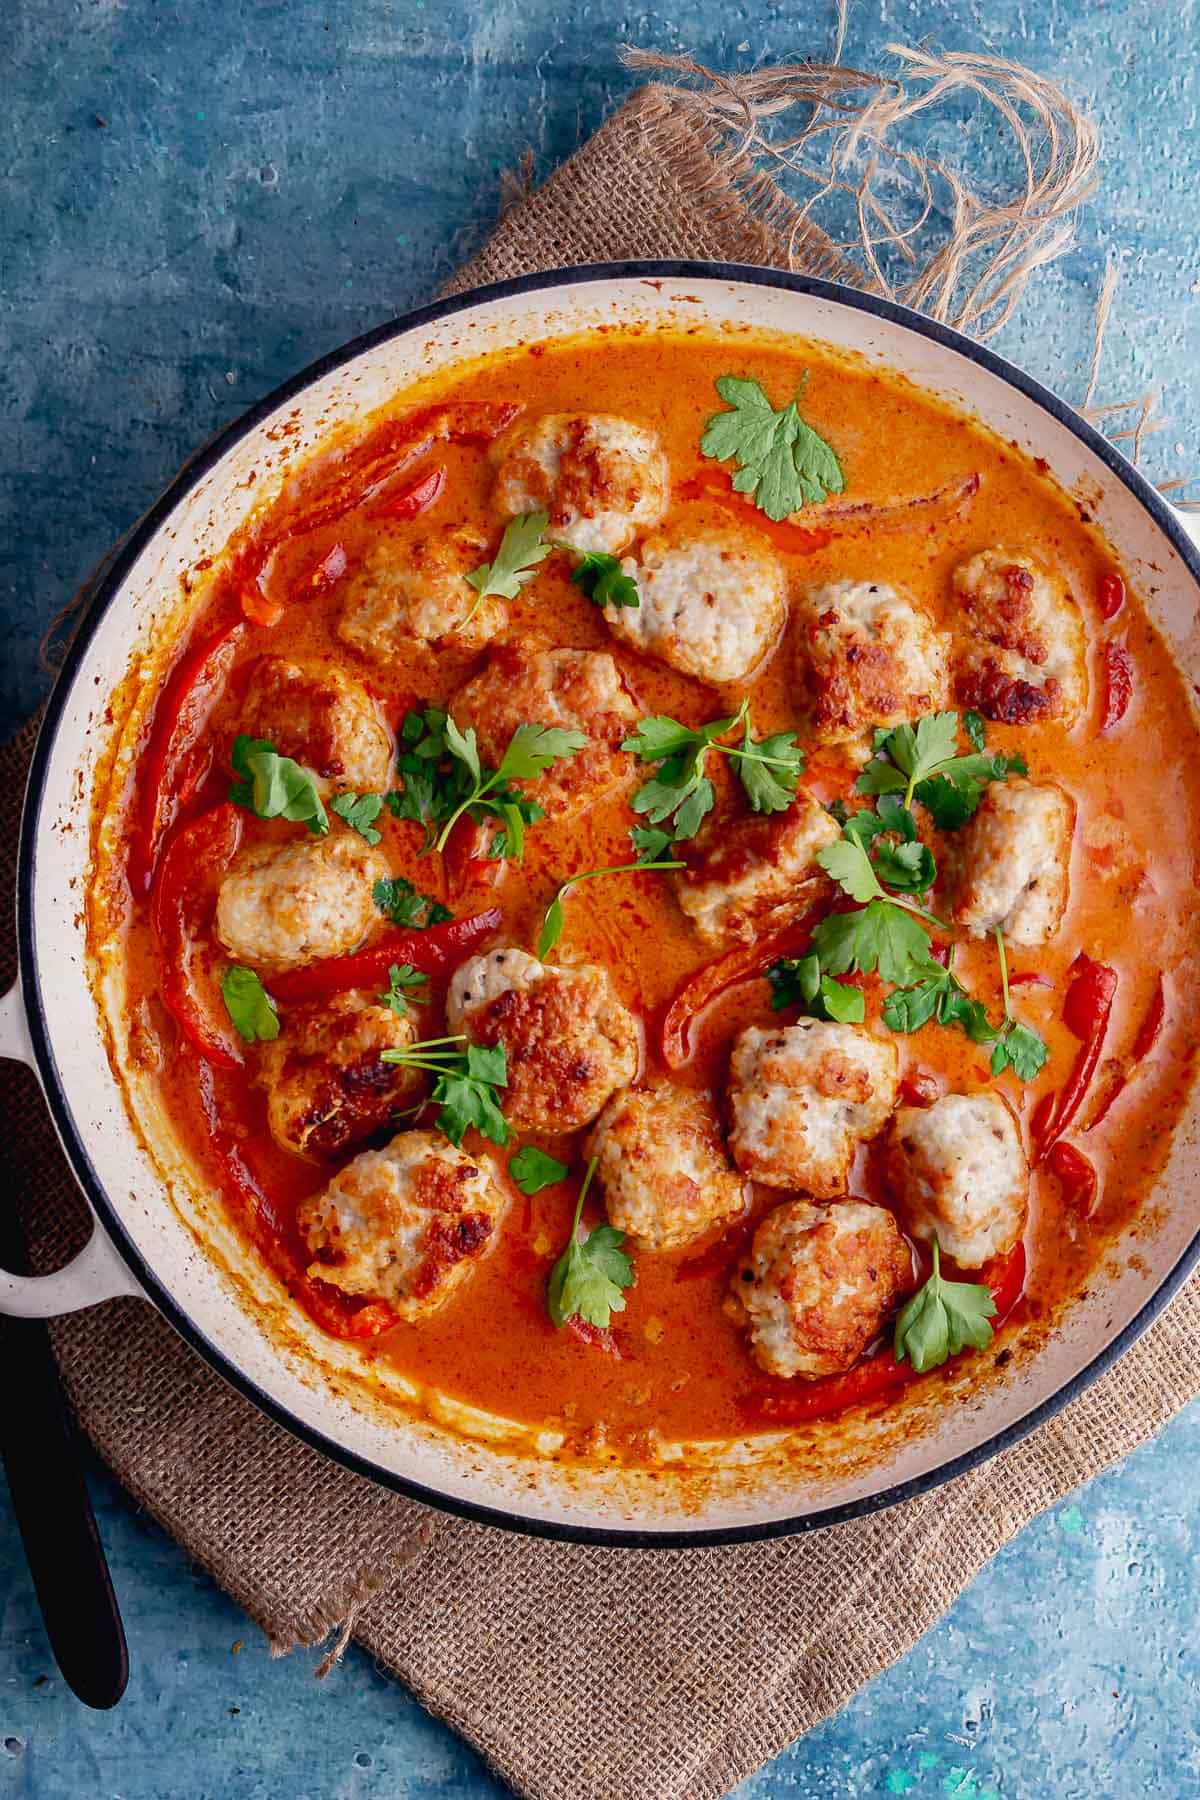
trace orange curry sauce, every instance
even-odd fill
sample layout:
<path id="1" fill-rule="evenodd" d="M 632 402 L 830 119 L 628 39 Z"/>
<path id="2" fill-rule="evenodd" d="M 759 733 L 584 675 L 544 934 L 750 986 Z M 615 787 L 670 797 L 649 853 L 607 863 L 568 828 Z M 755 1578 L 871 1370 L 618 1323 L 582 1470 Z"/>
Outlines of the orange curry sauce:
<path id="1" fill-rule="evenodd" d="M 1098 1168 L 1099 1199 L 1085 1218 L 1044 1166 L 1033 1173 L 1022 1315 L 1044 1317 L 1082 1287 L 1110 1237 L 1144 1201 L 1186 1094 L 1197 996 L 1195 846 L 1200 840 L 1197 734 L 1182 678 L 1134 594 L 1110 622 L 1097 601 L 1114 562 L 1082 507 L 1023 455 L 896 378 L 813 345 L 750 337 L 610 332 L 556 345 L 531 345 L 396 398 L 395 409 L 453 398 L 519 403 L 530 410 L 613 411 L 655 429 L 669 458 L 675 495 L 729 478 L 697 451 L 719 374 L 753 375 L 781 405 L 807 371 L 803 414 L 836 447 L 847 475 L 846 501 L 902 501 L 978 473 L 978 494 L 955 519 L 884 532 L 862 527 L 783 555 L 793 587 L 850 577 L 906 586 L 946 620 L 952 567 L 965 554 L 992 545 L 1030 552 L 1063 575 L 1081 605 L 1090 646 L 1091 705 L 1078 728 L 989 726 L 988 749 L 1025 755 L 1032 779 L 1056 779 L 1078 803 L 1069 913 L 1052 942 L 1036 952 L 1011 951 L 1012 973 L 1042 978 L 1014 987 L 1015 1011 L 1047 1039 L 1050 1061 L 1035 1084 L 1000 1079 L 1026 1130 L 1040 1096 L 1063 1086 L 1080 1045 L 1061 1020 L 1070 964 L 1080 951 L 1112 965 L 1120 977 L 1098 1085 L 1070 1136 Z M 569 1442 L 638 1457 L 651 1440 L 727 1436 L 746 1428 L 746 1397 L 810 1387 L 764 1377 L 722 1309 L 730 1257 L 708 1257 L 708 1273 L 679 1277 L 701 1246 L 635 1257 L 636 1279 L 607 1345 L 550 1324 L 545 1303 L 546 1278 L 565 1242 L 582 1164 L 581 1141 L 542 1139 L 573 1174 L 529 1200 L 508 1183 L 503 1153 L 468 1137 L 470 1151 L 491 1157 L 511 1200 L 490 1252 L 435 1317 L 362 1341 L 363 1359 L 387 1358 L 416 1380 L 513 1419 L 564 1426 Z M 256 1246 L 319 1321 L 340 1331 L 347 1320 L 342 1295 L 307 1283 L 294 1208 L 332 1172 L 272 1144 L 248 1046 L 244 1070 L 210 1070 L 175 1040 L 175 1027 L 153 1000 L 163 980 L 143 900 L 135 901 L 128 933 L 131 1007 L 150 1005 L 167 1054 L 166 1098 L 173 1116 Z M 212 762 L 181 813 L 186 820 L 225 798 L 241 668 L 263 653 L 333 660 L 373 692 L 394 729 L 409 706 L 446 700 L 485 657 L 416 649 L 390 667 L 354 653 L 336 637 L 341 551 L 349 568 L 381 526 L 363 508 L 285 542 L 270 570 L 269 593 L 283 601 L 276 623 L 246 626 L 207 730 Z M 554 956 L 601 962 L 645 1027 L 645 1075 L 656 1075 L 661 1016 L 681 981 L 713 958 L 677 908 L 665 875 L 595 880 L 566 900 L 566 932 Z M 565 875 L 630 859 L 628 793 L 574 821 L 530 828 L 524 862 L 457 894 L 438 854 L 419 859 L 420 829 L 383 813 L 378 821 L 391 869 L 463 914 L 497 903 L 505 915 L 498 939 L 533 949 L 545 906 Z M 742 692 L 709 688 L 622 647 L 569 577 L 571 558 L 553 553 L 512 606 L 508 642 L 610 650 L 643 710 L 698 724 L 736 709 Z M 426 460 L 447 470 L 434 507 L 397 534 L 480 525 L 494 550 L 504 522 L 492 508 L 486 445 L 439 443 Z M 736 986 L 693 1023 L 694 1055 L 678 1078 L 721 1091 L 730 1042 L 741 1026 L 773 1019 L 765 980 Z M 933 1023 L 899 1043 L 902 1074 L 927 1073 L 943 1092 L 988 1084 L 987 1052 Z M 789 634 L 750 686 L 755 736 L 796 727 L 792 643 Z M 1163 977 L 1166 1018 L 1152 1050 L 1097 1128 L 1084 1130 L 1105 1078 L 1115 1077 Z M 233 556 L 207 579 L 187 641 L 194 647 L 239 615 Z M 1113 638 L 1129 647 L 1134 695 L 1122 722 L 1102 734 L 1103 644 Z M 998 1018 L 1001 996 L 995 946 L 962 941 L 955 971 Z M 823 801 L 849 792 L 854 772 L 842 759 L 812 753 L 805 782 Z M 288 839 L 306 828 L 244 815 L 242 843 Z M 869 1152 L 857 1160 L 850 1191 L 886 1202 Z M 724 759 L 710 758 L 722 808 L 744 807 Z M 253 1186 L 238 1186 L 212 1148 L 212 1134 L 239 1155 Z M 438 983 L 421 1017 L 422 1036 L 442 1035 Z M 883 985 L 867 978 L 867 1024 L 878 1024 Z M 289 525 L 287 489 L 269 517 L 272 536 Z M 788 1196 L 757 1189 L 755 1217 Z M 729 505 L 708 493 L 700 506 L 725 522 Z M 341 466 L 337 451 L 324 460 L 332 485 Z"/>

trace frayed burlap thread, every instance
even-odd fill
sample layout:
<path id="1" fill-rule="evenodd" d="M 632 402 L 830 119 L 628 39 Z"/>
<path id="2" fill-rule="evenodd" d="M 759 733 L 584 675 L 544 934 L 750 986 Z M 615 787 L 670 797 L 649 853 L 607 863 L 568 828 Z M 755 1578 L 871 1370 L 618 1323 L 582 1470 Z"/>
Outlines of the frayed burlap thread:
<path id="1" fill-rule="evenodd" d="M 130 1492 L 259 1623 L 275 1649 L 327 1643 L 322 1670 L 331 1670 L 349 1635 L 475 1745 L 517 1792 L 540 1800 L 715 1800 L 910 1648 L 992 1555 L 1031 1518 L 1152 1434 L 1200 1390 L 1200 1284 L 1194 1280 L 1121 1363 L 1030 1438 L 938 1493 L 840 1527 L 789 1541 L 712 1551 L 633 1552 L 543 1543 L 438 1515 L 337 1468 L 272 1424 L 193 1355 L 147 1304 L 121 1300 L 56 1323 L 52 1334 L 70 1399 L 93 1444 Z M 637 255 L 787 263 L 847 277 L 839 251 L 697 112 L 653 87 L 639 93 L 537 193 L 516 182 L 500 227 L 456 287 L 558 265 Z M 0 1064 L 4 1173 L 26 1221 L 35 1268 L 53 1268 L 82 1238 L 85 1214 L 28 1072 Z M 0 854 L 10 895 L 17 801 L 34 734 L 31 725 L 0 754 Z M 334 1669 L 313 1704 L 338 1704 Z M 11 929 L 0 946 L 4 976 L 12 972 Z"/>

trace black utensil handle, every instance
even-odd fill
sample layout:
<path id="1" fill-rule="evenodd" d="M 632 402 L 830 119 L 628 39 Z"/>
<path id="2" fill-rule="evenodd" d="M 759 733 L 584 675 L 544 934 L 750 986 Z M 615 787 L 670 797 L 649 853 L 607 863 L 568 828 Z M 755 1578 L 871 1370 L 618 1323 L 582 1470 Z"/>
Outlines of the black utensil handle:
<path id="1" fill-rule="evenodd" d="M 65 1401 L 46 1326 L 38 1322 L 7 1320 L 0 1336 L 8 1377 L 0 1418 L 3 1458 L 14 1509 L 50 1644 L 64 1678 L 80 1699 L 92 1708 L 109 1709 L 121 1699 L 128 1681 L 128 1651 L 121 1617 L 85 1480 L 82 1449 Z"/>

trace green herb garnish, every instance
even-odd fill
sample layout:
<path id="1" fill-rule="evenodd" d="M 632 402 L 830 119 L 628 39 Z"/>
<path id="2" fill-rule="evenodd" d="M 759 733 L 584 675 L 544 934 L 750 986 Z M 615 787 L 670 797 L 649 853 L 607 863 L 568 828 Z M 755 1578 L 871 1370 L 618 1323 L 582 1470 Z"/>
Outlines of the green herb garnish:
<path id="1" fill-rule="evenodd" d="M 448 921 L 453 917 L 452 912 L 440 902 L 418 891 L 410 881 L 403 877 L 393 876 L 377 880 L 373 886 L 373 898 L 377 907 L 392 923 L 405 928 L 423 930 L 435 924 Z"/>
<path id="2" fill-rule="evenodd" d="M 554 1266 L 549 1279 L 547 1294 L 548 1311 L 555 1326 L 560 1328 L 575 1316 L 600 1329 L 608 1328 L 613 1313 L 625 1310 L 624 1290 L 635 1282 L 631 1259 L 620 1249 L 625 1234 L 607 1224 L 596 1226 L 582 1240 L 579 1235 L 583 1204 L 597 1166 L 595 1157 L 589 1163 L 578 1196 L 568 1245 Z"/>
<path id="3" fill-rule="evenodd" d="M 506 1055 L 503 1045 L 485 1046 L 468 1043 L 465 1052 L 450 1047 L 467 1042 L 464 1034 L 381 1051 L 380 1058 L 387 1063 L 424 1070 L 436 1076 L 430 1099 L 440 1108 L 434 1123 L 455 1144 L 460 1145 L 467 1129 L 473 1128 L 502 1147 L 511 1142 L 512 1132 L 500 1108 L 497 1090 L 507 1086 Z"/>
<path id="4" fill-rule="evenodd" d="M 232 965 L 226 969 L 221 981 L 221 993 L 228 1014 L 239 1035 L 247 1042 L 269 1041 L 279 1037 L 280 1023 L 275 1003 L 263 986 L 258 974 L 248 967 Z"/>
<path id="5" fill-rule="evenodd" d="M 599 607 L 639 607 L 640 599 L 635 579 L 622 571 L 620 558 L 603 552 L 589 552 L 584 555 L 571 572 L 571 582 Z"/>
<path id="6" fill-rule="evenodd" d="M 569 1171 L 568 1167 L 536 1146 L 526 1144 L 509 1159 L 508 1170 L 514 1182 L 523 1194 L 531 1196 L 548 1186 L 556 1184 L 565 1178 Z"/>
<path id="7" fill-rule="evenodd" d="M 264 819 L 281 818 L 306 824 L 315 835 L 323 835 L 329 831 L 329 819 L 313 774 L 291 758 L 280 755 L 271 743 L 242 734 L 235 739 L 231 755 L 232 768 L 241 779 L 230 784 L 229 799 Z"/>
<path id="8" fill-rule="evenodd" d="M 732 410 L 713 414 L 707 421 L 700 444 L 702 454 L 719 461 L 733 461 L 737 466 L 731 482 L 736 491 L 752 496 L 756 506 L 775 521 L 844 489 L 845 477 L 838 457 L 832 446 L 801 418 L 795 398 L 780 410 L 774 409 L 757 380 L 725 375 L 716 381 L 717 392 Z"/>
<path id="9" fill-rule="evenodd" d="M 778 733 L 756 743 L 751 736 L 748 699 L 743 701 L 737 713 L 692 729 L 665 715 L 641 719 L 636 732 L 621 745 L 645 763 L 659 762 L 657 773 L 632 797 L 631 808 L 657 826 L 670 819 L 674 840 L 691 838 L 715 803 L 715 790 L 704 772 L 707 754 L 711 749 L 732 760 L 754 811 L 767 814 L 785 809 L 792 801 L 806 760 L 792 733 Z M 741 745 L 721 744 L 718 740 L 739 727 L 744 727 Z"/>
<path id="10" fill-rule="evenodd" d="M 546 911 L 537 942 L 536 955 L 542 960 L 561 938 L 565 924 L 564 899 L 568 892 L 578 883 L 599 877 L 629 873 L 677 870 L 685 866 L 680 860 L 651 860 L 644 856 L 632 864 L 610 866 L 581 872 L 570 877 L 561 884 Z"/>
<path id="11" fill-rule="evenodd" d="M 359 794 L 347 792 L 339 795 L 330 802 L 330 811 L 340 817 L 370 845 L 377 845 L 381 840 L 381 834 L 375 827 L 375 822 L 383 808 L 385 798 L 380 794 Z"/>
<path id="12" fill-rule="evenodd" d="M 389 985 L 387 992 L 377 995 L 378 1004 L 390 1010 L 400 1019 L 408 1015 L 408 1003 L 404 990 L 427 985 L 429 976 L 418 971 L 410 964 L 391 964 L 388 971 Z"/>
<path id="13" fill-rule="evenodd" d="M 951 1281 L 941 1277 L 939 1245 L 935 1236 L 932 1247 L 933 1263 L 929 1279 L 905 1305 L 895 1321 L 894 1356 L 898 1363 L 907 1356 L 917 1374 L 938 1366 L 967 1346 L 982 1350 L 990 1344 L 994 1333 L 989 1322 L 997 1308 L 987 1285 Z"/>

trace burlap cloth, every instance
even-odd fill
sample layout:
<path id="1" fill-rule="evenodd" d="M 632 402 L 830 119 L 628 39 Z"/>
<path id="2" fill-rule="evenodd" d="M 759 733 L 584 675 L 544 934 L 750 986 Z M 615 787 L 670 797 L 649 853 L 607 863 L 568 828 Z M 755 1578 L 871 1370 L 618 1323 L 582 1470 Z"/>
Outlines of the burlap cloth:
<path id="1" fill-rule="evenodd" d="M 198 1360 L 147 1304 L 122 1299 L 55 1324 L 54 1343 L 74 1408 L 97 1450 L 128 1490 L 260 1625 L 276 1648 L 313 1643 L 345 1631 L 468 1739 L 518 1791 L 541 1800 L 656 1800 L 719 1795 L 847 1700 L 868 1679 L 907 1651 L 1000 1546 L 1035 1515 L 1151 1435 L 1200 1390 L 1200 1281 L 1194 1280 L 1120 1364 L 1036 1434 L 948 1488 L 868 1518 L 786 1542 L 687 1552 L 622 1551 L 544 1543 L 436 1515 L 335 1467 L 270 1423 Z M 767 227 L 748 213 L 745 186 L 716 174 L 698 128 L 651 88 L 635 98 L 537 193 L 518 202 L 461 280 L 463 285 L 545 267 L 628 255 L 783 261 Z M 25 1215 L 37 1268 L 57 1265 L 84 1229 L 82 1206 L 27 1071 L 0 1064 L 5 1184 Z M 0 838 L 9 894 L 20 779 L 32 745 L 32 725 L 0 754 Z M 313 1734 L 320 1735 L 320 1707 L 339 1703 L 329 1686 L 313 1694 Z M 5 982 L 12 977 L 11 930 L 4 939 Z M 1012 1625 L 1019 1634 L 1021 1596 L 1013 1597 Z"/>

